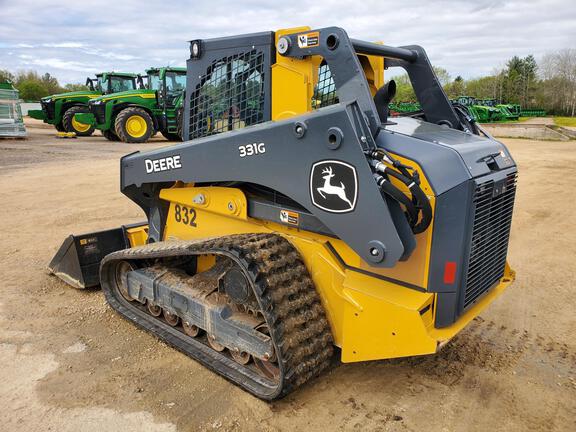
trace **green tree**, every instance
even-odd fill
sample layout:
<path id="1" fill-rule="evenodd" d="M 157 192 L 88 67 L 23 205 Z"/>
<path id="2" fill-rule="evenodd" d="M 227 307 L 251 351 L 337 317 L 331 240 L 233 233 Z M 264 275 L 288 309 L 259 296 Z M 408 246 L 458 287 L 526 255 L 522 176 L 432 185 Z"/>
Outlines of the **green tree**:
<path id="1" fill-rule="evenodd" d="M 67 92 L 80 91 L 84 91 L 88 90 L 88 86 L 78 83 L 69 83 L 64 86 L 64 90 Z"/>
<path id="2" fill-rule="evenodd" d="M 49 94 L 54 94 L 62 92 L 62 88 L 59 84 L 56 78 L 52 76 L 48 73 L 46 73 L 42 76 L 41 80 L 44 87 L 48 93 Z"/>
<path id="3" fill-rule="evenodd" d="M 18 84 L 17 89 L 19 90 L 20 98 L 27 101 L 39 101 L 43 97 L 44 97 L 50 94 L 40 81 L 29 80 L 25 80 Z"/>
<path id="4" fill-rule="evenodd" d="M 537 64 L 535 59 L 531 54 L 523 58 L 516 56 L 512 57 L 506 64 L 506 69 L 504 73 L 504 90 L 503 99 L 510 103 L 519 103 L 524 106 L 529 106 L 533 101 L 535 88 L 537 83 Z"/>
<path id="5" fill-rule="evenodd" d="M 1 70 L 0 68 L 0 82 L 11 81 L 9 82 L 14 82 L 15 77 L 14 76 L 12 73 L 7 70 Z"/>
<path id="6" fill-rule="evenodd" d="M 412 86 L 409 78 L 407 74 L 403 74 L 394 78 L 397 87 L 396 91 L 396 95 L 394 99 L 397 102 L 411 102 L 416 101 L 416 97 Z"/>
<path id="7" fill-rule="evenodd" d="M 459 74 L 453 81 L 447 84 L 444 88 L 446 93 L 450 99 L 454 99 L 465 94 L 466 87 L 464 79 Z"/>

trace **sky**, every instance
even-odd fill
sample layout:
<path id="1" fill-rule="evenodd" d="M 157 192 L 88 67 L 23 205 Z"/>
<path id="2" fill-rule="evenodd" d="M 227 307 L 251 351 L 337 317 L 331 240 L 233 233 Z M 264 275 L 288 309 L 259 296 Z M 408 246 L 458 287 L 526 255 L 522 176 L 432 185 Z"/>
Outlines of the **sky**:
<path id="1" fill-rule="evenodd" d="M 167 65 L 184 66 L 189 53 L 189 40 L 233 35 L 307 25 L 313 28 L 336 26 L 344 28 L 350 37 L 386 43 L 395 46 L 418 44 L 425 48 L 432 63 L 448 70 L 452 77 L 459 75 L 468 78 L 486 75 L 503 66 L 510 57 L 533 54 L 538 60 L 547 52 L 565 48 L 576 48 L 576 0 L 420 0 L 373 1 L 295 0 L 280 2 L 260 0 L 181 0 L 159 1 L 133 0 L 97 0 L 88 2 L 75 0 L 0 0 L 0 69 L 48 72 L 58 78 L 61 84 L 84 82 L 87 76 L 103 70 L 143 72 L 146 67 Z"/>

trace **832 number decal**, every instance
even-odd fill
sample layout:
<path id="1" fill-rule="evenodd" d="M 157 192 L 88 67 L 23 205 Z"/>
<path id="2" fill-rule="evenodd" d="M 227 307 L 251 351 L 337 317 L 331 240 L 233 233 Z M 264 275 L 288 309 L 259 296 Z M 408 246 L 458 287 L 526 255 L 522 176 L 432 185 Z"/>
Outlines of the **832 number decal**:
<path id="1" fill-rule="evenodd" d="M 175 221 L 193 227 L 197 227 L 196 219 L 197 215 L 195 208 L 190 208 L 176 204 L 175 206 L 174 213 Z"/>

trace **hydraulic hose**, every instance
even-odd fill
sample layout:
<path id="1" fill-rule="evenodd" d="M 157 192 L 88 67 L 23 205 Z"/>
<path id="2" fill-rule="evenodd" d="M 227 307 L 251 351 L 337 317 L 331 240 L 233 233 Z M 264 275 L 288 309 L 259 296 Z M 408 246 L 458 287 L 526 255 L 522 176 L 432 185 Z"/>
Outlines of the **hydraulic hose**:
<path id="1" fill-rule="evenodd" d="M 388 180 L 384 177 L 378 174 L 374 174 L 374 177 L 378 186 L 380 187 L 381 192 L 386 194 L 396 201 L 404 205 L 407 213 L 410 225 L 412 225 L 417 222 L 418 218 L 418 210 L 412 201 L 399 189 L 395 186 Z"/>
<path id="2" fill-rule="evenodd" d="M 371 164 L 378 172 L 387 174 L 397 179 L 407 186 L 411 193 L 415 203 L 414 203 L 396 187 L 394 187 L 405 199 L 400 199 L 394 196 L 390 195 L 399 202 L 405 205 L 410 217 L 410 224 L 414 234 L 418 234 L 424 232 L 430 224 L 432 219 L 432 209 L 427 196 L 420 187 L 416 179 L 408 173 L 406 166 L 403 166 L 407 176 L 387 166 L 382 162 L 372 158 Z M 416 217 L 412 217 L 405 203 L 407 200 L 416 210 Z M 418 223 L 418 210 L 421 210 L 421 217 Z M 394 159 L 387 155 L 386 157 L 393 161 Z M 386 155 L 388 153 L 384 151 Z"/>

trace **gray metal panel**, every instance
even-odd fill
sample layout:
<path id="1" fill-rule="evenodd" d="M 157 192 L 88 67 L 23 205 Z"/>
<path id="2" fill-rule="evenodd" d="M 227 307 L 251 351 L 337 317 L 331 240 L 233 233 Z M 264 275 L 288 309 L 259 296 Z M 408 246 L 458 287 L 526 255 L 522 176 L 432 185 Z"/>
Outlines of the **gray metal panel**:
<path id="1" fill-rule="evenodd" d="M 507 166 L 511 167 L 516 165 L 505 145 L 497 141 L 411 118 L 394 118 L 395 124 L 387 126 L 377 137 L 377 145 L 399 155 L 404 156 L 419 163 L 425 171 L 426 176 L 437 196 L 455 187 L 468 179 L 488 174 L 493 172 L 486 162 L 492 155 L 502 161 L 509 161 Z M 504 154 L 503 158 L 500 153 Z"/>
<path id="2" fill-rule="evenodd" d="M 274 44 L 274 32 L 270 31 L 260 32 L 240 35 L 238 36 L 232 36 L 216 38 L 204 39 L 200 40 L 202 50 L 210 50 L 208 51 L 233 48 L 250 46 L 267 45 Z M 189 42 L 195 42 L 193 40 Z"/>
<path id="3" fill-rule="evenodd" d="M 404 249 L 386 203 L 382 198 L 362 149 L 362 138 L 356 134 L 355 124 L 365 124 L 365 120 L 358 116 L 356 104 L 347 105 L 338 104 L 287 121 L 268 123 L 220 134 L 141 154 L 133 154 L 122 159 L 122 190 L 137 203 L 145 202 L 140 185 L 147 183 L 157 183 L 178 181 L 199 183 L 206 182 L 238 181 L 264 185 L 289 197 L 315 215 L 325 226 L 346 243 L 369 264 L 380 267 L 392 267 L 402 257 Z M 342 160 L 355 167 L 357 173 L 358 187 L 357 203 L 353 211 L 346 213 L 331 213 L 314 206 L 310 194 L 310 177 L 313 163 L 324 160 Z M 180 155 L 182 168 L 165 171 L 146 173 L 145 160 L 165 158 Z M 265 153 L 243 158 L 239 157 L 239 144 L 264 143 L 266 147 Z M 341 129 L 343 137 L 340 147 L 334 148 L 328 141 L 328 130 L 335 126 Z M 370 252 L 374 245 L 385 247 L 385 253 L 381 262 L 375 262 Z M 297 124 L 306 124 L 307 130 L 303 138 L 298 139 L 294 131 Z"/>

